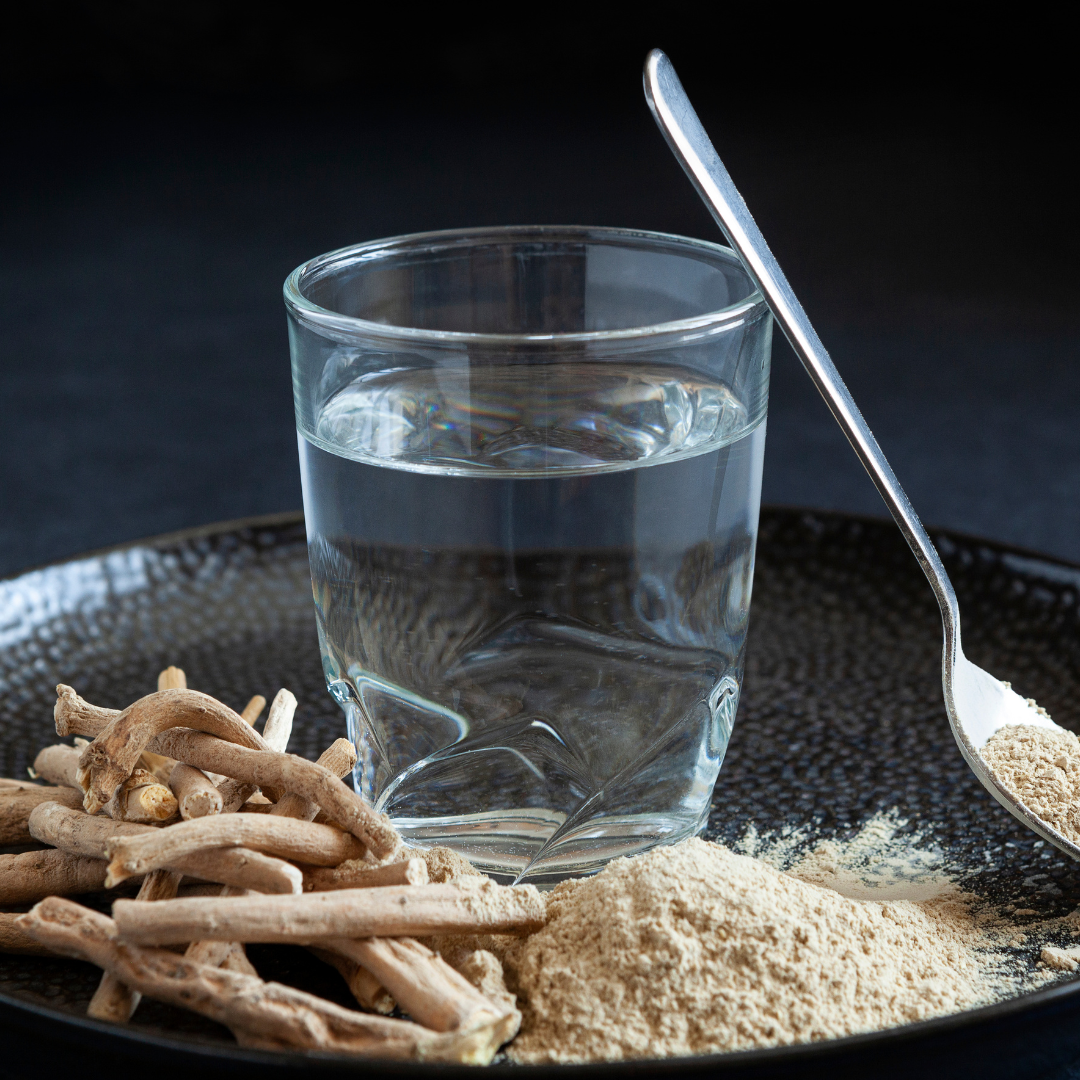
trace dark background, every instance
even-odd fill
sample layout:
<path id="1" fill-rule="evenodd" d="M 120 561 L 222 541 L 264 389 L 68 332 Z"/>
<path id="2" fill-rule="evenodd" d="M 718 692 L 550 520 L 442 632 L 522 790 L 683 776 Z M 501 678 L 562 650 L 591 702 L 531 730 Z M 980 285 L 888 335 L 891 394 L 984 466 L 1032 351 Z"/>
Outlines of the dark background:
<path id="1" fill-rule="evenodd" d="M 364 239 L 449 226 L 545 222 L 636 226 L 716 239 L 719 234 L 656 131 L 641 96 L 640 67 L 650 46 L 667 49 L 729 168 L 924 519 L 1080 560 L 1080 335 L 1073 33 L 1038 9 L 973 9 L 969 19 L 911 7 L 846 8 L 842 20 L 817 6 L 793 24 L 790 10 L 713 4 L 712 14 L 672 4 L 650 19 L 547 4 L 466 16 L 403 6 L 394 21 L 365 7 L 256 8 L 234 3 L 43 3 L 26 12 L 10 4 L 0 27 L 0 146 L 0 574 L 149 534 L 301 505 L 281 285 L 289 270 L 312 255 Z M 777 340 L 763 497 L 769 501 L 881 513 L 878 497 L 788 349 Z"/>
<path id="2" fill-rule="evenodd" d="M 1080 560 L 1080 346 L 1070 34 L 1040 17 L 991 25 L 990 16 L 946 25 L 940 12 L 888 9 L 830 22 L 759 9 L 709 16 L 676 7 L 654 18 L 607 20 L 582 8 L 521 9 L 468 19 L 403 9 L 395 23 L 378 22 L 366 9 L 275 12 L 220 2 L 173 10 L 146 4 L 43 4 L 7 25 L 0 48 L 4 98 L 0 276 L 0 574 L 146 534 L 300 506 L 281 282 L 304 258 L 363 239 L 441 227 L 529 222 L 611 224 L 720 238 L 655 128 L 641 96 L 640 67 L 649 46 L 667 48 L 743 194 L 924 519 Z M 764 492 L 765 500 L 882 513 L 877 495 L 785 344 L 776 344 Z"/>

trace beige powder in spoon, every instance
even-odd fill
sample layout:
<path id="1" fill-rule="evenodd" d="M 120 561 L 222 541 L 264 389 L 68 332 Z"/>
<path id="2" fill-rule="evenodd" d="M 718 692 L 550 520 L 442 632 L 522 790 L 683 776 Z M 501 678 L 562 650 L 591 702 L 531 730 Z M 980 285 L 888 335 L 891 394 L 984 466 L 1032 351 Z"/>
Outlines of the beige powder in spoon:
<path id="1" fill-rule="evenodd" d="M 1002 727 L 989 740 L 979 753 L 999 782 L 1034 814 L 1074 843 L 1080 843 L 1080 741 L 1074 733 L 1065 730 L 1022 724 Z"/>

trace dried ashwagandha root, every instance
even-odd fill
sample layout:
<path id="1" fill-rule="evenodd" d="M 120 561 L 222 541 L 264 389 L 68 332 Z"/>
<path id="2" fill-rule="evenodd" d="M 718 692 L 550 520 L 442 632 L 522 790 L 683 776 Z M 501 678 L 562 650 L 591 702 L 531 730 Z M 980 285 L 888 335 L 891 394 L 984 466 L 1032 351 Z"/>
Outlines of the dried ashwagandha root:
<path id="1" fill-rule="evenodd" d="M 186 689 L 169 689 L 150 694 L 134 703 L 117 716 L 110 720 L 83 752 L 79 764 L 91 774 L 83 803 L 89 813 L 96 813 L 109 802 L 117 788 L 130 776 L 144 750 L 155 749 L 149 745 L 155 736 L 171 728 L 182 727 L 202 731 L 255 750 L 268 750 L 262 738 L 234 711 L 210 696 Z"/>
<path id="2" fill-rule="evenodd" d="M 43 956 L 56 956 L 55 952 L 27 933 L 16 921 L 22 916 L 18 913 L 0 912 L 0 954 Z M 393 1004 L 391 999 L 391 1009 L 386 1011 L 392 1011 Z"/>
<path id="3" fill-rule="evenodd" d="M 309 946 L 308 951 L 325 963 L 335 968 L 341 975 L 357 1003 L 367 1010 L 384 1015 L 392 1013 L 396 1005 L 393 998 L 376 977 L 348 956 L 315 946 Z"/>
<path id="4" fill-rule="evenodd" d="M 378 1012 L 389 1013 L 394 1007 L 393 1000 L 366 971 L 359 969 L 348 974 L 338 966 L 358 1003 L 371 1007 Z M 216 966 L 241 957 L 247 962 L 244 946 L 240 942 L 196 941 L 190 943 L 185 954 L 188 958 Z M 339 739 L 320 756 L 318 763 L 340 776 L 350 771 L 356 760 L 355 750 L 350 742 Z M 310 820 L 318 809 L 317 805 L 300 796 L 288 794 L 270 808 L 276 816 L 292 817 L 302 821 Z M 241 803 L 254 788 L 226 779 L 222 789 L 231 788 L 225 810 L 230 813 L 242 808 Z M 221 896 L 236 895 L 232 890 L 226 889 L 215 894 Z M 342 959 L 341 964 L 356 969 L 354 962 Z M 288 731 L 284 737 L 287 744 Z"/>
<path id="5" fill-rule="evenodd" d="M 177 814 L 178 803 L 170 789 L 159 781 L 156 775 L 142 768 L 136 768 L 129 778 L 120 786 L 104 809 L 105 813 L 117 820 L 154 824 L 169 820 Z M 80 765 L 81 750 L 76 747 L 60 744 L 44 748 L 35 758 L 34 773 L 51 783 L 65 786 L 83 793 L 88 774 Z"/>
<path id="6" fill-rule="evenodd" d="M 178 859 L 203 850 L 242 846 L 288 859 L 318 865 L 333 866 L 348 859 L 362 858 L 367 850 L 353 835 L 333 827 L 289 818 L 235 813 L 182 822 L 165 829 L 137 835 L 115 836 L 106 843 L 106 853 L 110 857 L 109 876 L 114 882 L 164 866 L 174 865 Z"/>
<path id="7" fill-rule="evenodd" d="M 154 774 L 142 768 L 136 768 L 132 773 L 115 791 L 111 799 L 103 808 L 104 813 L 116 820 L 146 824 L 160 824 L 175 818 L 178 812 L 178 800 L 168 786 L 161 783 Z"/>
<path id="8" fill-rule="evenodd" d="M 330 770 L 317 763 L 294 755 L 255 751 L 198 732 L 175 729 L 162 733 L 155 741 L 156 745 L 178 759 L 207 771 L 219 772 L 262 789 L 294 793 L 317 804 L 333 822 L 350 832 L 366 845 L 375 859 L 383 859 L 401 848 L 401 839 L 387 817 L 377 812 Z"/>
<path id="9" fill-rule="evenodd" d="M 246 705 L 240 714 L 242 719 L 250 725 L 254 725 L 267 703 L 266 698 L 262 695 L 258 694 L 251 697 Z"/>
<path id="10" fill-rule="evenodd" d="M 304 877 L 304 892 L 320 892 L 344 889 L 367 888 L 396 885 L 427 885 L 429 880 L 427 865 L 422 859 L 415 858 L 398 862 L 374 866 L 360 860 L 350 860 L 333 867 L 301 866 Z"/>
<path id="11" fill-rule="evenodd" d="M 274 698 L 263 731 L 263 739 L 269 748 L 278 752 L 285 753 L 291 734 L 294 716 L 298 704 L 294 694 L 282 688 Z"/>
<path id="12" fill-rule="evenodd" d="M 50 896 L 75 895 L 99 891 L 105 887 L 107 864 L 102 860 L 83 857 L 58 850 L 39 850 L 10 855 L 0 855 L 0 906 L 36 902 Z"/>
<path id="13" fill-rule="evenodd" d="M 73 688 L 64 684 L 59 684 L 56 689 L 58 697 L 54 710 L 54 719 L 56 732 L 59 737 L 80 736 L 93 739 L 113 720 L 121 715 L 121 711 L 92 705 L 80 697 Z"/>
<path id="14" fill-rule="evenodd" d="M 167 785 L 173 768 L 176 763 L 168 757 L 144 750 L 139 759 L 139 766 L 154 774 L 160 782 Z M 187 681 L 185 672 L 180 668 L 170 665 L 159 673 L 157 681 L 157 690 L 176 689 L 187 689 Z"/>
<path id="15" fill-rule="evenodd" d="M 346 1009 L 309 994 L 252 976 L 192 962 L 166 950 L 138 948 L 117 939 L 115 926 L 109 918 L 69 901 L 53 896 L 17 920 L 23 930 L 55 951 L 97 964 L 142 994 L 198 1012 L 229 1027 L 241 1045 L 254 1048 L 335 1051 L 373 1057 L 487 1064 L 503 1040 L 502 1028 L 498 1022 L 451 1034 L 440 1034 L 412 1023 Z M 149 909 L 172 906 L 168 903 L 143 905 Z"/>
<path id="16" fill-rule="evenodd" d="M 212 967 L 223 967 L 228 970 L 241 972 L 252 975 L 257 975 L 257 971 L 248 959 L 242 943 L 233 942 L 203 941 L 191 943 L 185 953 L 185 958 L 198 963 L 204 963 Z"/>
<path id="17" fill-rule="evenodd" d="M 82 806 L 82 793 L 72 788 L 20 783 L 18 787 L 0 787 L 0 845 L 13 846 L 32 843 L 34 838 L 30 835 L 28 823 L 32 811 L 42 803 L 55 802 L 73 808 Z"/>
<path id="18" fill-rule="evenodd" d="M 503 1022 L 503 1041 L 507 1041 L 518 1033 L 521 1017 L 519 1012 L 498 1007 L 434 952 L 411 938 L 393 939 L 368 938 L 361 940 L 341 939 L 323 942 L 321 948 L 356 961 L 378 979 L 402 1009 L 418 1022 L 436 1031 L 466 1030 L 481 1024 Z"/>
<path id="19" fill-rule="evenodd" d="M 130 1019 L 138 1005 L 141 995 L 122 982 L 107 970 L 102 976 L 101 980 L 87 1008 L 87 1015 L 97 1019 L 124 1024 Z M 182 875 L 169 870 L 156 870 L 145 877 L 138 892 L 137 900 L 146 902 L 173 899 L 176 895 Z"/>
<path id="20" fill-rule="evenodd" d="M 245 942 L 319 944 L 331 938 L 406 937 L 451 934 L 527 932 L 541 928 L 545 920 L 545 899 L 532 885 L 501 887 L 489 879 L 476 877 L 439 885 L 397 886 L 310 893 L 293 896 L 254 896 L 239 898 L 191 897 L 153 906 L 119 899 L 112 910 L 122 939 L 137 944 L 173 944 L 204 939 L 233 940 Z"/>
<path id="21" fill-rule="evenodd" d="M 169 785 L 176 799 L 181 817 L 186 820 L 221 814 L 223 809 L 224 801 L 221 792 L 205 773 L 188 765 L 178 762 L 173 766 L 170 776 Z"/>
<path id="22" fill-rule="evenodd" d="M 149 748 L 207 772 L 223 775 L 268 791 L 293 792 L 316 803 L 332 821 L 346 829 L 367 845 L 375 859 L 384 859 L 400 847 L 400 838 L 387 818 L 377 812 L 329 770 L 315 762 L 293 755 L 250 749 L 251 743 L 231 742 L 194 730 L 171 728 L 152 738 Z M 121 715 L 89 706 L 69 687 L 60 685 L 55 713 L 58 733 L 106 732 L 108 725 L 118 722 Z M 112 744 L 100 743 L 96 737 L 84 754 L 98 747 L 99 753 Z M 261 738 L 232 714 L 250 735 L 261 742 Z M 87 796 L 92 806 L 91 793 L 97 780 L 93 778 Z M 166 691 L 167 694 L 193 694 L 193 691 Z M 112 716 L 100 725 L 103 714 Z M 222 710 L 231 713 L 225 706 L 215 703 Z M 198 695 L 210 703 L 215 700 Z M 142 703 L 138 701 L 126 714 Z"/>
<path id="23" fill-rule="evenodd" d="M 342 778 L 354 768 L 357 758 L 355 747 L 348 739 L 337 739 L 318 759 L 316 764 L 328 770 L 335 776 Z M 269 812 L 276 816 L 283 816 L 308 821 L 313 820 L 320 810 L 319 803 L 294 792 L 288 792 L 282 796 Z"/>
<path id="24" fill-rule="evenodd" d="M 83 792 L 84 788 L 79 775 L 79 759 L 82 753 L 79 748 L 65 744 L 56 744 L 42 749 L 35 758 L 33 765 L 33 774 L 50 784 L 68 787 Z"/>
<path id="25" fill-rule="evenodd" d="M 302 888 L 302 871 L 283 860 L 241 847 L 200 851 L 179 857 L 165 868 L 193 877 L 268 893 L 299 893 Z M 106 860 L 106 846 L 110 839 L 120 836 L 156 835 L 163 831 L 150 826 L 112 821 L 106 817 L 94 816 L 54 803 L 46 803 L 36 808 L 30 819 L 30 833 L 36 839 L 69 854 L 97 860 Z M 101 861 L 102 885 L 109 888 L 116 884 L 107 877 L 108 862 Z"/>

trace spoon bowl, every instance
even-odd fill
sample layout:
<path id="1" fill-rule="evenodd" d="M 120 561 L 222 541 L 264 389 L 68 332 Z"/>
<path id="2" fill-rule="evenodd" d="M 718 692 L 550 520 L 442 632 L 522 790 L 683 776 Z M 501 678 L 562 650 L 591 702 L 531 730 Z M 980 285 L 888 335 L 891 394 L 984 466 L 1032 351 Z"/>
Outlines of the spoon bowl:
<path id="1" fill-rule="evenodd" d="M 773 315 L 868 472 L 933 588 L 942 616 L 944 640 L 942 674 L 944 700 L 952 731 L 963 757 L 985 788 L 1018 820 L 1066 854 L 1080 861 L 1080 847 L 1038 817 L 998 781 L 979 753 L 993 735 L 1004 726 L 1021 724 L 1064 730 L 1012 688 L 966 658 L 961 648 L 960 617 L 955 591 L 937 551 L 871 431 L 783 273 L 698 118 L 667 55 L 655 49 L 647 56 L 644 73 L 645 95 L 653 115 L 668 144 L 765 299 Z"/>

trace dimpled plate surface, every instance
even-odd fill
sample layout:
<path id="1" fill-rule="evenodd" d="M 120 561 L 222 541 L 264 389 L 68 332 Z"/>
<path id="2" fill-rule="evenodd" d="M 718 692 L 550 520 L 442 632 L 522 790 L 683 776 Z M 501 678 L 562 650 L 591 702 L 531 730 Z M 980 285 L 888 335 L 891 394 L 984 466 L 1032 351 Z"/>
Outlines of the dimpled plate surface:
<path id="1" fill-rule="evenodd" d="M 876 811 L 893 809 L 939 843 L 977 889 L 1000 899 L 1039 894 L 1041 908 L 1062 913 L 1080 904 L 1080 867 L 1024 830 L 981 787 L 956 750 L 944 712 L 940 681 L 941 622 L 928 586 L 892 523 L 843 515 L 773 508 L 763 509 L 743 696 L 706 836 L 734 842 L 751 822 L 764 834 L 785 826 L 810 826 L 815 836 L 846 836 Z M 174 663 L 185 668 L 190 684 L 240 709 L 250 696 L 288 686 L 300 701 L 290 750 L 313 758 L 344 730 L 344 720 L 325 690 L 318 651 L 302 519 L 291 515 L 209 527 L 111 550 L 0 581 L 0 775 L 21 777 L 40 747 L 55 740 L 51 715 L 57 682 L 68 682 L 94 703 L 120 708 L 152 689 L 160 668 Z M 1039 700 L 1063 726 L 1080 731 L 1080 568 L 979 540 L 940 532 L 934 534 L 960 597 L 965 650 L 972 660 Z M 128 1042 L 135 1060 L 198 1051 L 275 1070 L 268 1056 L 237 1051 L 228 1031 L 191 1013 L 152 1002 L 143 1002 L 126 1034 L 82 1019 L 99 973 L 76 961 L 0 956 L 0 1000 L 7 1028 L 21 1013 L 35 1030 L 55 1031 L 75 1045 L 105 1040 L 112 1054 Z M 835 1054 L 871 1054 L 870 1061 L 915 1061 L 920 1046 L 1003 1029 L 1029 1015 L 1072 1028 L 1080 1011 L 1080 983 L 1067 982 L 993 1009 L 837 1043 L 822 1056 L 822 1045 L 667 1063 L 661 1071 L 793 1075 L 841 1064 Z M 297 949 L 254 947 L 250 952 L 261 973 L 348 1004 L 340 979 Z M 278 1063 L 302 1064 L 310 1076 L 315 1059 L 281 1054 Z M 320 1067 L 334 1071 L 334 1061 L 319 1057 Z M 1058 1059 L 1047 1050 L 1041 1068 Z M 105 897 L 86 898 L 107 910 Z"/>

